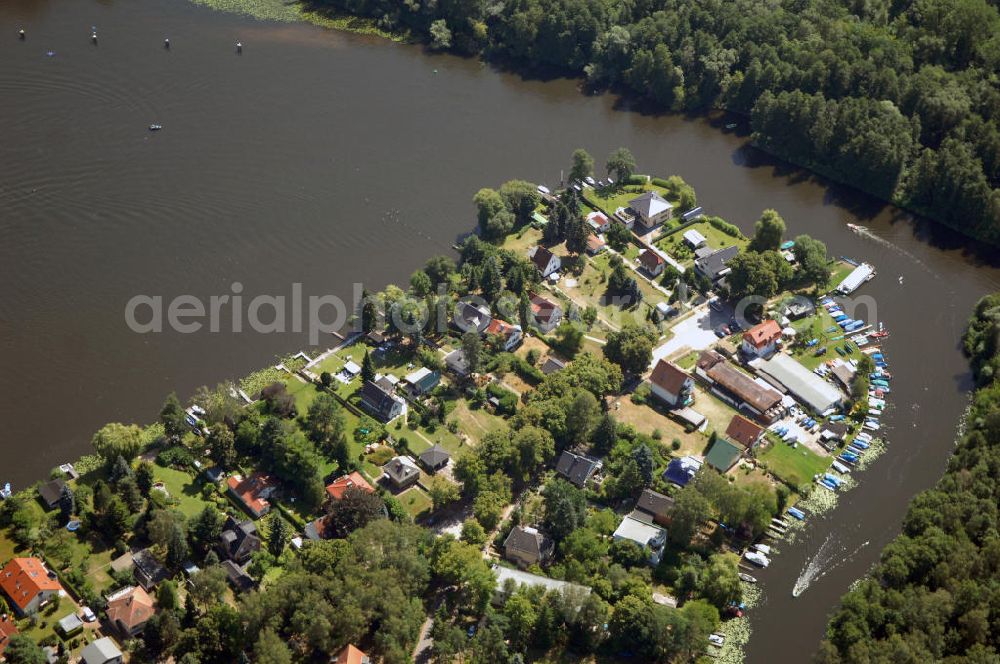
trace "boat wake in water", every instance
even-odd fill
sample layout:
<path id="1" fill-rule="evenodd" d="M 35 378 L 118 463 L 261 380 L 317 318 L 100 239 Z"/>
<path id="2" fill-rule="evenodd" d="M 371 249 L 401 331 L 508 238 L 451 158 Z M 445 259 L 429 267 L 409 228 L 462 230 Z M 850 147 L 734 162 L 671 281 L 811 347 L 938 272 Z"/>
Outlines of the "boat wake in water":
<path id="1" fill-rule="evenodd" d="M 908 258 L 932 274 L 933 272 L 925 263 L 909 252 L 886 239 L 879 236 L 865 226 L 851 223 L 846 224 L 851 231 L 860 236 L 887 247 Z M 899 277 L 901 285 L 903 278 Z"/>
<path id="2" fill-rule="evenodd" d="M 830 533 L 812 558 L 807 562 L 795 583 L 792 592 L 793 597 L 798 597 L 816 581 L 824 576 L 837 567 L 849 560 L 870 543 L 868 539 L 848 554 L 841 556 L 846 549 L 843 545 L 838 546 L 833 541 L 834 534 Z"/>

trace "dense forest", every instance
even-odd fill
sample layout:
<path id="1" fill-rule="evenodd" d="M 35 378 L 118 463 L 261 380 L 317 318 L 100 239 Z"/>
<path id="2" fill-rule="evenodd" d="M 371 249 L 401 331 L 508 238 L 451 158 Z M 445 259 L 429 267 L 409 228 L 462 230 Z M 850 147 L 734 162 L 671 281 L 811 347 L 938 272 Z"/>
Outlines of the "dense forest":
<path id="1" fill-rule="evenodd" d="M 964 340 L 978 384 L 967 419 L 966 430 L 939 485 L 915 498 L 904 520 L 902 534 L 884 549 L 881 560 L 867 579 L 846 596 L 831 621 L 817 661 L 822 663 L 859 662 L 903 664 L 936 661 L 997 662 L 1000 654 L 1000 484 L 997 480 L 1000 454 L 1000 293 L 980 300 Z"/>
<path id="2" fill-rule="evenodd" d="M 486 56 L 524 67 L 584 76 L 592 87 L 622 90 L 674 111 L 696 111 L 718 107 L 750 116 L 756 143 L 769 151 L 875 195 L 928 214 L 970 235 L 995 244 L 1000 243 L 1000 91 L 996 82 L 1000 56 L 1000 17 L 994 0 L 780 0 L 775 2 L 650 0 L 605 3 L 599 0 L 406 0 L 311 0 L 313 5 L 376 19 L 383 28 L 410 32 L 436 48 Z"/>

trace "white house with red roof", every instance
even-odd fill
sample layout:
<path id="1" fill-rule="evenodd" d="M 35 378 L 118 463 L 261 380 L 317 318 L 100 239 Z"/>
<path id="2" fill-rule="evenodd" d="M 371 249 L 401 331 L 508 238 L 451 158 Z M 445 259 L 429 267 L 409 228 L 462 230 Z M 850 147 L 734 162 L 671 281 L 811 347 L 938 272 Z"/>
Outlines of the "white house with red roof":
<path id="1" fill-rule="evenodd" d="M 505 351 L 512 352 L 520 344 L 523 339 L 523 333 L 520 326 L 511 324 L 494 317 L 486 329 L 487 336 L 500 336 L 503 340 L 503 347 Z"/>
<path id="2" fill-rule="evenodd" d="M 610 227 L 611 222 L 605 214 L 599 211 L 593 211 L 586 216 L 586 220 L 589 226 L 598 234 L 605 233 Z"/>
<path id="3" fill-rule="evenodd" d="M 35 614 L 50 598 L 63 592 L 61 585 L 55 575 L 47 570 L 38 558 L 12 558 L 0 572 L 0 588 L 10 601 L 10 604 L 19 616 Z"/>
<path id="4" fill-rule="evenodd" d="M 754 357 L 768 358 L 776 352 L 778 342 L 781 338 L 782 331 L 777 321 L 769 319 L 751 328 L 744 333 L 741 348 L 746 355 Z"/>

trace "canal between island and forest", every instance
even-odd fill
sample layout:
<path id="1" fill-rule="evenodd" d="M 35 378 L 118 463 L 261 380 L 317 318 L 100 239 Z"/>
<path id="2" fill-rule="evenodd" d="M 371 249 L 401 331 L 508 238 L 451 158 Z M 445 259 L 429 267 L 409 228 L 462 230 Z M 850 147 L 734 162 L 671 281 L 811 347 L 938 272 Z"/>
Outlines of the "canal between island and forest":
<path id="1" fill-rule="evenodd" d="M 761 578 L 766 599 L 753 614 L 749 662 L 803 662 L 814 652 L 832 606 L 896 533 L 910 497 L 933 484 L 942 473 L 971 384 L 958 341 L 975 300 L 1000 286 L 1000 271 L 967 252 L 953 234 L 771 159 L 748 147 L 746 139 L 705 120 L 642 115 L 610 95 L 585 97 L 572 80 L 530 81 L 471 60 L 425 53 L 421 48 L 296 24 L 262 23 L 172 0 L 133 3 L 80 0 L 6 0 L 0 7 L 0 418 L 0 480 L 22 487 L 88 450 L 91 433 L 108 420 L 151 422 L 169 390 L 187 396 L 198 386 L 238 377 L 308 343 L 304 334 L 215 333 L 138 335 L 124 325 L 124 304 L 135 294 L 209 297 L 242 282 L 245 295 L 289 293 L 300 282 L 304 293 L 350 295 L 354 281 L 376 289 L 388 282 L 404 283 L 412 271 L 473 227 L 472 194 L 515 177 L 555 185 L 574 148 L 585 147 L 600 160 L 616 146 L 632 149 L 643 173 L 681 176 L 695 187 L 705 209 L 749 231 L 764 208 L 777 208 L 793 235 L 806 232 L 825 241 L 831 253 L 873 262 L 880 275 L 859 292 L 877 298 L 879 316 L 893 333 L 885 346 L 894 376 L 888 450 L 829 517 L 814 519 L 805 536 L 785 549 Z M 818 551 L 831 571 L 793 600 L 791 586 Z M 847 222 L 866 224 L 877 239 L 849 232 Z M 97 26 L 100 44 L 90 44 L 91 26 Z"/>

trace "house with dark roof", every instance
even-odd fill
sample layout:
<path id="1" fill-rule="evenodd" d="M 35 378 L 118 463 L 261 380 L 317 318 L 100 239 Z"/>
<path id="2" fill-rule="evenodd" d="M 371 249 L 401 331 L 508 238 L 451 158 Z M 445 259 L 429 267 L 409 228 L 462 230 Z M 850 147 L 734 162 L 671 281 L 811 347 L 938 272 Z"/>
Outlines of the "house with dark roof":
<path id="1" fill-rule="evenodd" d="M 703 276 L 714 284 L 723 278 L 730 270 L 727 263 L 734 258 L 739 252 L 739 247 L 735 246 L 729 246 L 707 254 L 695 259 L 694 266 L 695 271 Z"/>
<path id="2" fill-rule="evenodd" d="M 543 278 L 546 278 L 561 268 L 561 259 L 545 247 L 538 245 L 528 251 L 528 257 L 538 270 Z"/>
<path id="3" fill-rule="evenodd" d="M 603 467 L 602 462 L 591 457 L 565 450 L 557 461 L 556 472 L 577 486 L 583 488 L 596 472 Z"/>
<path id="4" fill-rule="evenodd" d="M 760 440 L 764 433 L 764 429 L 755 423 L 740 415 L 736 414 L 732 418 L 726 430 L 725 434 L 729 439 L 738 443 L 748 449 L 752 449 Z"/>
<path id="5" fill-rule="evenodd" d="M 636 505 L 636 511 L 641 514 L 632 514 L 633 518 L 637 518 L 642 521 L 644 514 L 655 523 L 664 526 L 669 524 L 671 515 L 675 502 L 674 497 L 659 493 L 650 489 L 645 489 L 642 493 Z"/>
<path id="6" fill-rule="evenodd" d="M 641 267 L 649 274 L 654 277 L 659 276 L 664 270 L 666 263 L 665 259 L 657 253 L 650 249 L 645 249 L 638 255 L 638 261 Z"/>
<path id="7" fill-rule="evenodd" d="M 389 422 L 403 414 L 404 402 L 400 397 L 396 396 L 391 385 L 385 381 L 366 381 L 360 392 L 362 406 L 383 422 Z"/>
<path id="8" fill-rule="evenodd" d="M 248 562 L 253 554 L 261 548 L 261 541 L 257 533 L 256 526 L 252 520 L 238 521 L 231 516 L 227 516 L 220 535 L 219 548 L 220 553 L 224 559 L 232 560 L 240 564 Z"/>
<path id="9" fill-rule="evenodd" d="M 689 405 L 693 402 L 693 396 L 694 380 L 692 376 L 673 363 L 660 358 L 650 376 L 651 390 L 654 396 L 661 400 L 671 407 L 683 407 Z"/>
<path id="10" fill-rule="evenodd" d="M 234 475 L 227 478 L 227 489 L 230 495 L 254 517 L 259 519 L 270 511 L 270 500 L 277 488 L 276 482 L 270 475 L 257 472 L 245 478 L 239 475 Z"/>
<path id="11" fill-rule="evenodd" d="M 241 567 L 230 560 L 226 560 L 221 563 L 222 568 L 226 572 L 227 578 L 230 584 L 237 593 L 245 592 L 251 590 L 254 586 L 254 579 Z"/>
<path id="12" fill-rule="evenodd" d="M 726 473 L 729 469 L 733 467 L 742 455 L 743 448 L 728 440 L 720 436 L 714 442 L 705 459 L 705 463 L 722 473 Z"/>
<path id="13" fill-rule="evenodd" d="M 420 473 L 419 469 L 416 465 L 409 457 L 403 456 L 397 456 L 384 465 L 382 469 L 385 477 L 391 487 L 399 492 L 416 484 L 420 477 Z"/>
<path id="14" fill-rule="evenodd" d="M 649 230 L 669 220 L 674 206 L 655 191 L 650 191 L 630 200 L 629 207 L 635 214 L 640 223 Z"/>
<path id="15" fill-rule="evenodd" d="M 791 320 L 797 320 L 814 314 L 816 310 L 815 304 L 812 300 L 802 296 L 796 296 L 787 304 L 785 309 L 787 317 Z"/>
<path id="16" fill-rule="evenodd" d="M 423 467 L 429 472 L 435 472 L 447 466 L 450 460 L 450 453 L 440 445 L 436 444 L 418 456 L 418 460 Z"/>
<path id="17" fill-rule="evenodd" d="M 169 573 L 152 552 L 147 548 L 136 552 L 132 554 L 133 564 L 133 575 L 137 582 L 142 586 L 144 590 L 148 591 L 154 588 L 161 582 L 169 578 Z"/>
<path id="18" fill-rule="evenodd" d="M 10 605 L 19 616 L 36 614 L 40 607 L 62 591 L 62 587 L 54 573 L 49 572 L 38 558 L 30 557 L 18 557 L 10 560 L 0 571 L 0 588 L 9 600 Z"/>
<path id="19" fill-rule="evenodd" d="M 63 490 L 67 487 L 65 482 L 62 478 L 57 478 L 41 484 L 37 488 L 39 498 L 45 507 L 51 510 L 58 506 L 63 494 Z"/>
<path id="20" fill-rule="evenodd" d="M 566 363 L 555 357 L 549 356 L 543 364 L 540 369 L 545 376 L 549 375 L 565 368 L 566 367 Z"/>
<path id="21" fill-rule="evenodd" d="M 125 639 L 133 638 L 142 632 L 147 622 L 155 613 L 153 600 L 147 592 L 140 587 L 130 587 L 110 595 L 107 599 L 106 614 L 109 621 Z"/>
<path id="22" fill-rule="evenodd" d="M 476 334 L 483 334 L 492 320 L 492 316 L 487 306 L 483 303 L 478 304 L 467 300 L 461 300 L 456 303 L 453 315 L 452 322 L 456 328 L 463 332 L 472 332 Z"/>
<path id="23" fill-rule="evenodd" d="M 554 544 L 552 540 L 541 533 L 535 527 L 527 527 L 517 526 L 511 530 L 504 542 L 504 554 L 506 558 L 523 568 L 542 563 L 551 556 L 554 549 Z"/>
<path id="24" fill-rule="evenodd" d="M 561 320 L 562 314 L 562 309 L 558 304 L 547 299 L 533 292 L 529 292 L 529 298 L 533 321 L 534 325 L 545 333 L 551 332 L 558 325 Z"/>

